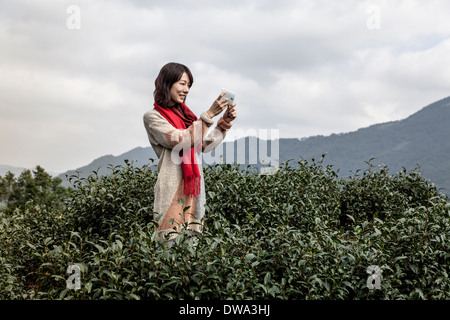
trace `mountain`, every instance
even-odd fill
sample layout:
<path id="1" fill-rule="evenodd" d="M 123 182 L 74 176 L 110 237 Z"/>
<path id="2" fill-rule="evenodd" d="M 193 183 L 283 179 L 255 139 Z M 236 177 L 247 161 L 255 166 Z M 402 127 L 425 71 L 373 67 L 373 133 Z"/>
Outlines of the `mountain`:
<path id="1" fill-rule="evenodd" d="M 293 159 L 290 164 L 294 165 L 301 158 L 309 161 L 313 158 L 319 159 L 326 153 L 324 164 L 339 168 L 339 176 L 350 176 L 357 170 L 367 168 L 366 162 L 373 158 L 372 164 L 377 165 L 387 164 L 391 173 L 399 172 L 404 168 L 411 170 L 419 165 L 422 175 L 433 182 L 439 188 L 443 188 L 444 193 L 450 194 L 450 128 L 450 96 L 429 105 L 406 119 L 378 124 L 349 133 L 333 134 L 329 136 L 317 136 L 301 139 L 279 139 L 279 161 L 283 162 Z M 259 146 L 266 146 L 269 151 L 274 142 L 261 140 L 254 137 L 247 137 L 231 142 L 223 143 L 218 149 L 211 154 L 217 160 L 222 155 L 225 162 L 230 162 L 230 151 L 234 155 L 233 159 L 238 160 L 241 155 L 245 153 L 245 161 L 241 162 L 244 166 L 249 163 L 254 164 L 251 157 L 258 157 L 257 168 L 262 166 L 259 156 Z M 117 165 L 123 165 L 125 159 L 137 161 L 135 166 L 140 166 L 149 162 L 149 158 L 157 158 L 151 147 L 138 147 L 117 157 L 110 155 L 97 159 L 87 166 L 77 169 L 85 176 L 91 172 L 100 168 L 99 174 L 107 173 L 108 164 Z M 70 171 L 59 176 L 65 181 L 65 174 L 71 175 L 76 171 Z M 263 150 L 262 155 L 268 154 Z"/>
<path id="2" fill-rule="evenodd" d="M 57 176 L 63 180 L 62 185 L 67 187 L 71 184 L 67 181 L 66 176 L 69 177 L 73 175 L 78 175 L 77 170 L 80 177 L 86 177 L 90 174 L 95 171 L 99 175 L 107 175 L 110 171 L 107 167 L 114 166 L 125 165 L 125 160 L 134 161 L 134 165 L 137 167 L 140 167 L 148 163 L 150 158 L 157 159 L 156 155 L 151 147 L 144 148 L 142 147 L 137 147 L 125 153 L 118 156 L 108 155 L 103 156 L 94 160 L 94 161 L 87 165 L 74 170 L 70 170 Z"/>
<path id="3" fill-rule="evenodd" d="M 368 167 L 363 162 L 375 158 L 372 163 L 376 165 L 383 164 L 387 165 L 392 173 L 401 171 L 403 167 L 409 170 L 413 169 L 419 165 L 423 176 L 432 181 L 439 188 L 444 188 L 447 194 L 450 190 L 450 125 L 450 96 L 432 104 L 403 120 L 374 125 L 367 128 L 360 129 L 354 132 L 323 137 L 312 137 L 295 143 L 292 148 L 306 159 L 313 157 L 319 157 L 323 153 L 327 152 L 325 163 L 341 169 L 341 175 L 348 175 L 351 171 Z"/>

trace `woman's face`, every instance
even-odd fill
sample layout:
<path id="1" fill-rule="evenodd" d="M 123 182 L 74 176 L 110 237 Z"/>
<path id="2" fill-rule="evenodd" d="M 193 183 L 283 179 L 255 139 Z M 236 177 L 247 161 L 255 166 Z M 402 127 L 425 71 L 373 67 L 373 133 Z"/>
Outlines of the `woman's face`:
<path id="1" fill-rule="evenodd" d="M 173 84 L 170 90 L 170 97 L 173 104 L 179 104 L 184 103 L 186 97 L 189 92 L 191 84 L 188 76 L 187 73 L 183 73 L 182 77 L 178 81 Z"/>

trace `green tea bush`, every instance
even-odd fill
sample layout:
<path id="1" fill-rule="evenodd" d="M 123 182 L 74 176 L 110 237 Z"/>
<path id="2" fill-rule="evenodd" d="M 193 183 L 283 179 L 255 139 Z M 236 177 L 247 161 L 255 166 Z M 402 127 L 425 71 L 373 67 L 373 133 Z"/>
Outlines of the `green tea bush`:
<path id="1" fill-rule="evenodd" d="M 431 197 L 439 196 L 436 187 L 421 177 L 418 168 L 410 172 L 405 169 L 396 175 L 391 175 L 387 166 L 381 166 L 378 171 L 369 161 L 367 170 L 363 172 L 363 176 L 359 176 L 359 172 L 342 183 L 343 189 L 340 195 L 340 224 L 345 226 L 356 222 L 361 223 L 366 220 L 371 221 L 375 218 L 379 218 L 383 220 L 388 218 L 395 219 L 404 213 L 405 210 L 412 207 L 427 206 Z"/>
<path id="2" fill-rule="evenodd" d="M 153 163 L 142 168 L 135 168 L 132 163 L 126 162 L 126 167 L 121 166 L 109 167 L 109 175 L 100 177 L 94 172 L 87 178 L 80 178 L 76 175 L 69 177 L 75 188 L 75 193 L 71 200 L 67 202 L 67 212 L 73 213 L 73 228 L 82 233 L 90 232 L 101 237 L 106 237 L 110 234 L 119 230 L 128 230 L 131 224 L 136 223 L 135 217 L 139 215 L 139 223 L 146 224 L 153 220 L 153 187 L 156 181 L 157 177 Z"/>
<path id="3" fill-rule="evenodd" d="M 275 174 L 261 175 L 252 167 L 240 171 L 238 165 L 220 164 L 204 168 L 207 203 L 204 233 L 197 237 L 186 232 L 179 236 L 170 248 L 157 241 L 153 216 L 153 187 L 158 176 L 153 164 L 138 168 L 127 162 L 125 166 L 111 167 L 109 176 L 98 177 L 95 172 L 87 179 L 71 178 L 75 189 L 65 202 L 64 211 L 59 211 L 52 207 L 31 205 L 25 210 L 16 210 L 14 214 L 0 213 L 0 298 L 8 299 L 450 299 L 450 282 L 448 277 L 450 225 L 450 206 L 447 197 L 439 193 L 431 183 L 423 178 L 417 170 L 390 175 L 385 167 L 375 168 L 369 164 L 368 170 L 345 179 L 339 178 L 331 166 L 323 166 L 322 162 L 300 160 L 295 168 L 287 163 L 283 164 Z M 381 289 L 368 289 L 369 266 L 377 266 L 382 270 Z M 71 275 L 66 271 L 70 265 L 76 265 L 80 271 L 80 290 L 71 289 L 66 281 Z M 180 203 L 180 214 L 185 208 Z"/>
<path id="4" fill-rule="evenodd" d="M 56 210 L 40 204 L 35 204 L 30 200 L 22 210 L 17 209 L 11 214 L 0 211 L 0 299 L 12 299 L 33 298 L 36 292 L 40 291 L 38 278 L 42 276 L 39 269 L 42 261 L 42 257 L 46 255 L 53 243 L 61 243 L 66 237 L 68 232 L 67 227 L 67 220 L 69 217 Z"/>
<path id="5" fill-rule="evenodd" d="M 262 175 L 255 168 L 249 167 L 243 172 L 239 171 L 239 166 L 228 164 L 205 167 L 205 182 L 209 198 L 208 205 L 211 220 L 220 217 L 225 218 L 232 223 L 238 223 L 250 220 L 258 213 L 261 217 L 261 223 L 268 226 L 289 225 L 303 231 L 309 230 L 314 223 L 314 218 L 323 218 L 335 221 L 338 214 L 339 203 L 338 198 L 340 186 L 337 180 L 337 173 L 333 171 L 331 166 L 323 167 L 322 162 L 309 164 L 304 160 L 298 161 L 298 167 L 294 168 L 287 162 L 274 174 Z"/>

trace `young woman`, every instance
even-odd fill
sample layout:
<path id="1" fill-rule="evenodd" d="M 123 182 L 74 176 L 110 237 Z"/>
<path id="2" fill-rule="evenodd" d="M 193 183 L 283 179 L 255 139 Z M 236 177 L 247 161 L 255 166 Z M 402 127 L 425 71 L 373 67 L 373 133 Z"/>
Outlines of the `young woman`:
<path id="1" fill-rule="evenodd" d="M 158 178 L 154 188 L 154 218 L 158 223 L 158 239 L 172 241 L 188 222 L 188 228 L 195 233 L 202 233 L 201 220 L 204 216 L 205 192 L 200 152 L 210 152 L 224 139 L 226 132 L 232 126 L 231 122 L 236 118 L 235 103 L 229 106 L 223 92 L 213 103 L 211 107 L 201 114 L 199 119 L 186 105 L 185 101 L 193 82 L 193 76 L 187 67 L 178 63 L 168 63 L 161 70 L 155 82 L 154 101 L 154 108 L 144 113 L 144 123 L 150 143 L 158 158 Z M 213 119 L 226 109 L 223 116 L 218 120 L 215 129 L 207 131 L 215 123 Z M 190 207 L 184 212 L 179 202 L 180 198 L 184 200 L 184 207 Z"/>

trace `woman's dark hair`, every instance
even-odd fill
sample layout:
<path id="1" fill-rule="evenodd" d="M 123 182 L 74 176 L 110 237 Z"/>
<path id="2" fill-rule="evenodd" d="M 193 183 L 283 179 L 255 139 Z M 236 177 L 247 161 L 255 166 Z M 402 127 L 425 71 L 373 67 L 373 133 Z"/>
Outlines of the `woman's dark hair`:
<path id="1" fill-rule="evenodd" d="M 189 68 L 182 64 L 172 62 L 163 66 L 158 76 L 155 81 L 155 85 L 154 98 L 156 103 L 160 106 L 165 108 L 172 107 L 171 103 L 170 90 L 173 84 L 181 79 L 183 72 L 187 74 L 190 80 L 191 87 L 193 83 L 193 77 Z"/>

